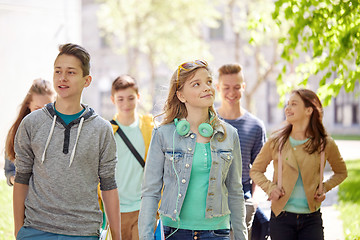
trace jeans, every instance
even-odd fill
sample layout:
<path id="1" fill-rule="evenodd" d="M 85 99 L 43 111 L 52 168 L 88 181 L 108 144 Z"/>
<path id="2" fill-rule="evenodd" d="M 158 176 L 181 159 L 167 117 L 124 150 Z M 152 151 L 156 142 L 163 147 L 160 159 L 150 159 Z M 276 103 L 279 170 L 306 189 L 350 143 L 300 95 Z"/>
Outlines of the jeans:
<path id="1" fill-rule="evenodd" d="M 249 239 L 256 240 L 263 240 L 268 239 L 269 233 L 269 220 L 268 218 L 260 207 L 258 206 L 255 211 L 256 212 L 250 211 L 249 213 L 249 207 L 246 208 L 247 212 L 247 216 L 246 221 L 247 227 L 251 229 L 251 232 L 247 233 L 249 234 Z M 246 200 L 251 198 L 252 196 L 252 184 L 248 183 L 244 183 L 243 185 L 244 197 Z"/>
<path id="2" fill-rule="evenodd" d="M 306 214 L 299 214 L 283 211 L 276 217 L 273 212 L 271 213 L 270 226 L 270 236 L 272 240 L 286 240 L 290 239 L 305 240 L 324 240 L 323 225 L 320 209 L 317 211 L 312 213 Z"/>
<path id="3" fill-rule="evenodd" d="M 19 231 L 17 235 L 17 240 L 97 240 L 100 238 L 97 236 L 74 236 L 57 234 L 46 232 L 29 227 L 22 227 Z"/>
<path id="4" fill-rule="evenodd" d="M 259 206 L 256 210 L 253 223 L 252 224 L 252 231 L 251 240 L 263 240 L 268 239 L 270 233 L 269 228 L 269 222 L 270 222 L 268 218 L 261 209 Z"/>
<path id="5" fill-rule="evenodd" d="M 194 239 L 194 240 L 198 239 L 205 240 L 209 239 L 224 240 L 230 240 L 230 230 L 228 229 L 212 230 L 198 230 L 200 231 L 192 230 L 180 229 L 176 230 L 176 228 L 168 227 L 169 226 L 164 226 L 164 230 L 165 238 L 170 240 L 187 240 Z M 167 237 L 171 234 L 173 234 L 168 238 Z"/>

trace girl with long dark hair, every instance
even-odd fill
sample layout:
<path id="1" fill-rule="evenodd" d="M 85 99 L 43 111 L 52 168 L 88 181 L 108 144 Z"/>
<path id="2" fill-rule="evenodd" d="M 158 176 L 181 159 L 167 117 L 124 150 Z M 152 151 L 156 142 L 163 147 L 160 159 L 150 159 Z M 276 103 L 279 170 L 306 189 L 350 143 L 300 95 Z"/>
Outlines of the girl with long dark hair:
<path id="1" fill-rule="evenodd" d="M 322 123 L 323 113 L 322 105 L 318 97 L 313 91 L 306 89 L 293 90 L 285 111 L 287 125 L 273 133 L 256 158 L 250 171 L 250 175 L 254 182 L 258 185 L 268 194 L 271 205 L 270 235 L 272 240 L 293 239 L 315 240 L 324 239 L 323 227 L 320 209 L 321 202 L 325 199 L 325 194 L 344 180 L 347 176 L 346 166 L 335 142 L 327 133 Z M 323 170 L 326 160 L 328 161 L 334 174 L 328 180 L 323 181 Z M 272 159 L 274 167 L 273 181 L 267 179 L 264 174 Z"/>

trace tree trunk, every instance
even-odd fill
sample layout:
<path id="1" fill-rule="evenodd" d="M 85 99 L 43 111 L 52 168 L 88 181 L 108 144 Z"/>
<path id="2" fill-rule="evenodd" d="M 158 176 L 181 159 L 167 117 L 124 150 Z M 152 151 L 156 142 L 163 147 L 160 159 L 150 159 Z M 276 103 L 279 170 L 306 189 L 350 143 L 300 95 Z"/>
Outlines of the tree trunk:
<path id="1" fill-rule="evenodd" d="M 252 87 L 253 88 L 245 90 L 246 107 L 249 111 L 255 114 L 256 114 L 256 109 L 254 105 L 252 100 L 254 95 L 257 91 L 261 84 L 266 81 L 268 77 L 274 70 L 275 65 L 277 60 L 277 56 L 276 52 L 277 48 L 277 43 L 274 39 L 273 44 L 273 53 L 272 60 L 269 64 L 269 66 L 262 75 L 261 70 L 261 50 L 259 46 L 255 46 L 255 61 L 256 77 L 256 81 Z"/>

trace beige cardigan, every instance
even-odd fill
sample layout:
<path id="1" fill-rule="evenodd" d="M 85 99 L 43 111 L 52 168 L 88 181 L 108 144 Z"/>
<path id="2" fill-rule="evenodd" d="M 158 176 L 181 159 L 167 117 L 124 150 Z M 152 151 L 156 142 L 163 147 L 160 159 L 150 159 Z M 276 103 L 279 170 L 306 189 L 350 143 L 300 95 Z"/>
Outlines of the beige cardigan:
<path id="1" fill-rule="evenodd" d="M 280 214 L 289 199 L 298 177 L 300 168 L 300 170 L 307 199 L 310 211 L 314 212 L 320 207 L 321 203 L 315 201 L 314 196 L 320 180 L 320 153 L 316 152 L 312 154 L 307 153 L 303 148 L 304 145 L 297 146 L 293 148 L 288 140 L 287 140 L 281 152 L 282 158 L 282 163 L 283 187 L 285 191 L 285 195 L 278 200 L 272 201 L 271 208 L 276 216 Z M 273 189 L 277 188 L 278 166 L 278 146 L 274 146 L 273 139 L 269 139 L 265 144 L 256 158 L 250 171 L 250 176 L 254 182 L 262 188 L 267 194 L 269 196 Z M 347 171 L 345 163 L 341 156 L 337 146 L 331 137 L 327 137 L 327 143 L 325 149 L 325 159 L 327 159 L 334 173 L 328 180 L 324 182 L 324 191 L 326 192 L 338 185 L 347 177 Z M 273 181 L 268 180 L 264 174 L 268 165 L 273 160 L 274 170 Z"/>

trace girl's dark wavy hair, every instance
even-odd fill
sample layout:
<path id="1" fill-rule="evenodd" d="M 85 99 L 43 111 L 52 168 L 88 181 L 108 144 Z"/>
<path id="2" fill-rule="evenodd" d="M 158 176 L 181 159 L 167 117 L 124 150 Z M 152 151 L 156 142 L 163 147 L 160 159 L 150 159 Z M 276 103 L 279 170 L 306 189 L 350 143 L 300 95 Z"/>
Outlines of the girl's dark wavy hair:
<path id="1" fill-rule="evenodd" d="M 297 94 L 301 98 L 304 103 L 305 107 L 311 107 L 313 110 L 310 119 L 309 124 L 306 130 L 306 136 L 309 136 L 310 140 L 306 142 L 304 147 L 305 151 L 311 154 L 315 152 L 320 152 L 324 150 L 326 145 L 326 138 L 328 135 L 326 131 L 322 122 L 323 114 L 323 108 L 321 103 L 316 93 L 310 90 L 306 89 L 298 89 L 293 91 L 290 93 Z M 273 133 L 274 144 L 281 150 L 289 137 L 292 130 L 292 125 L 288 123 L 287 125 Z"/>

